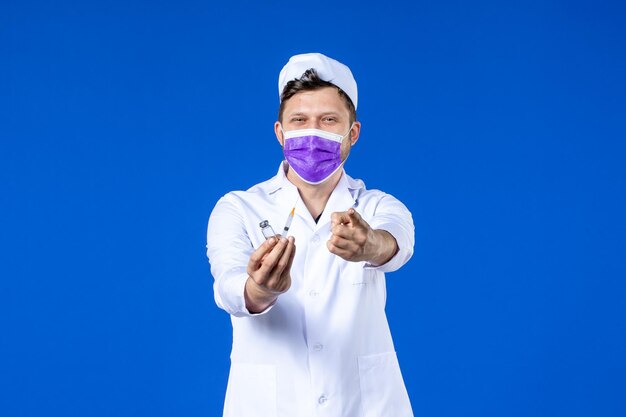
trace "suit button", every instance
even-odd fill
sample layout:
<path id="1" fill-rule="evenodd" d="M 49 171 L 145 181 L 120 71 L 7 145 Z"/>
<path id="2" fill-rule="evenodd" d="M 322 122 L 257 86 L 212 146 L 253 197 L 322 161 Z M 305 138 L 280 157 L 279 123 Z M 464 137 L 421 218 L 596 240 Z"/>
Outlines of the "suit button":
<path id="1" fill-rule="evenodd" d="M 325 405 L 328 400 L 326 396 L 323 395 L 319 397 L 318 402 L 321 405 Z"/>
<path id="2" fill-rule="evenodd" d="M 313 290 L 312 289 L 309 293 L 309 296 L 313 298 L 317 297 L 320 294 L 317 291 Z"/>
<path id="3" fill-rule="evenodd" d="M 313 346 L 313 350 L 318 352 L 323 350 L 324 346 L 322 345 L 324 344 L 318 343 Z"/>
<path id="4" fill-rule="evenodd" d="M 320 238 L 318 234 L 314 234 L 312 238 L 311 237 L 311 242 L 315 244 L 319 243 L 320 239 Z"/>

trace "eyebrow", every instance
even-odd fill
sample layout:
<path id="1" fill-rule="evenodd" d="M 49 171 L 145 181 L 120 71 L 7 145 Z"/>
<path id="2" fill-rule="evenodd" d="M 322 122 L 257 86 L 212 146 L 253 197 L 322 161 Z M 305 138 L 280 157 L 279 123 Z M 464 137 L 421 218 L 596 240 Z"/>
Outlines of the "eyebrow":
<path id="1" fill-rule="evenodd" d="M 311 115 L 307 113 L 301 112 L 296 112 L 294 113 L 290 113 L 287 115 L 288 117 L 301 116 L 311 117 Z M 340 118 L 341 114 L 340 113 L 333 111 L 328 111 L 320 114 L 319 117 L 328 116 L 328 115 L 339 116 Z"/>

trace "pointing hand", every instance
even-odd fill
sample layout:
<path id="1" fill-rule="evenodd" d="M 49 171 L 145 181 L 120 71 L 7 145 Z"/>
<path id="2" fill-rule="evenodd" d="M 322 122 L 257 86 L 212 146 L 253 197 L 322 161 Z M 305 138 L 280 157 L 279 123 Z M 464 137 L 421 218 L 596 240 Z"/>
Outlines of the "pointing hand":
<path id="1" fill-rule="evenodd" d="M 384 230 L 374 230 L 370 226 L 355 209 L 351 208 L 347 211 L 343 212 L 336 212 L 331 214 L 331 237 L 327 243 L 329 251 L 346 260 L 354 262 L 366 261 L 374 265 L 381 265 L 387 262 L 397 253 L 398 249 L 397 243 L 394 237 L 388 232 Z"/>

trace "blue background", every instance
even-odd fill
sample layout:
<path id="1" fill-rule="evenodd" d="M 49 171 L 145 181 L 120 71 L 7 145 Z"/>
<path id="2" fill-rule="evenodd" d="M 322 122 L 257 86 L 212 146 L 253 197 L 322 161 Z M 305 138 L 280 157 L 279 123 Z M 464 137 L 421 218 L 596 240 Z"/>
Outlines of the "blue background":
<path id="1" fill-rule="evenodd" d="M 0 416 L 219 416 L 228 374 L 231 337 L 229 316 L 215 306 L 204 245 L 207 218 L 219 197 L 232 189 L 244 189 L 275 174 L 282 154 L 271 129 L 278 109 L 277 74 L 291 54 L 320 51 L 351 66 L 359 86 L 362 135 L 347 164 L 349 174 L 398 197 L 413 211 L 416 228 L 415 257 L 401 270 L 388 276 L 388 316 L 415 416 L 626 416 L 626 145 L 626 14 L 623 2 L 532 1 L 500 2 L 283 2 L 137 1 L 45 2 L 1 0 L 0 21 Z"/>

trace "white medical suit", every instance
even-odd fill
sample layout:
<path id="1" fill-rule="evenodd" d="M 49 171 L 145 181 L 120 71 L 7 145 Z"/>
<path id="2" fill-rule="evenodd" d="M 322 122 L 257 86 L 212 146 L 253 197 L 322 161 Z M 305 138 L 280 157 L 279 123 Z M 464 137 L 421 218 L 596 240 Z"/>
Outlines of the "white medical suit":
<path id="1" fill-rule="evenodd" d="M 362 181 L 352 179 L 344 171 L 317 224 L 299 198 L 297 188 L 286 178 L 284 161 L 276 176 L 245 191 L 230 192 L 219 200 L 210 217 L 207 234 L 207 252 L 214 280 L 214 294 L 217 305 L 231 315 L 233 331 L 231 366 L 224 407 L 224 417 L 409 417 L 413 415 L 398 363 L 385 312 L 386 293 L 385 274 L 401 267 L 413 255 L 414 229 L 411 214 L 402 203 L 390 195 L 377 190 L 367 190 Z M 252 314 L 245 308 L 244 287 L 248 277 L 246 270 L 250 255 L 265 240 L 258 223 L 267 219 L 276 233 L 280 233 L 296 200 L 295 216 L 288 234 L 295 237 L 296 253 L 291 271 L 292 287 L 279 297 L 276 303 L 260 314 Z M 329 252 L 326 243 L 330 237 L 331 213 L 348 210 L 353 206 L 373 229 L 387 230 L 396 240 L 400 251 L 388 262 L 378 267 L 362 262 L 349 262 Z"/>

